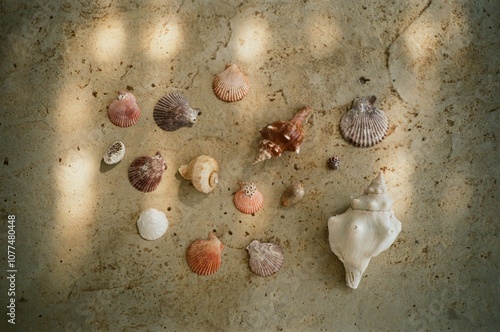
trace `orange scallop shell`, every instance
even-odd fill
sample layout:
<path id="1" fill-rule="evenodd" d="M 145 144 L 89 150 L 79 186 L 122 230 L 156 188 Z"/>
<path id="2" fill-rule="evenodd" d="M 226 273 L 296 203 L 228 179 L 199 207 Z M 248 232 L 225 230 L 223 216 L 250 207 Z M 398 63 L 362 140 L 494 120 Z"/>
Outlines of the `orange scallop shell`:
<path id="1" fill-rule="evenodd" d="M 252 214 L 262 209 L 264 204 L 264 199 L 262 194 L 256 188 L 255 183 L 239 181 L 240 189 L 236 193 L 233 199 L 234 204 L 237 209 L 241 212 L 247 214 Z"/>
<path id="2" fill-rule="evenodd" d="M 215 75 L 213 82 L 213 86 L 214 94 L 220 99 L 227 102 L 231 102 L 238 101 L 242 99 L 248 94 L 250 86 L 248 78 L 242 73 L 236 64 L 230 64 L 232 65 L 227 65 L 225 70 L 219 74 Z"/>
<path id="3" fill-rule="evenodd" d="M 200 239 L 193 242 L 189 247 L 186 254 L 187 262 L 192 271 L 199 275 L 206 276 L 210 275 L 218 271 L 221 265 L 221 254 L 224 246 L 214 233 L 215 232 L 210 232 L 207 239 L 205 240 Z"/>
<path id="4" fill-rule="evenodd" d="M 111 122 L 119 127 L 129 127 L 137 123 L 141 115 L 141 111 L 137 104 L 135 96 L 132 93 L 124 91 L 118 91 L 118 98 L 114 100 L 111 103 L 108 108 L 108 116 Z"/>

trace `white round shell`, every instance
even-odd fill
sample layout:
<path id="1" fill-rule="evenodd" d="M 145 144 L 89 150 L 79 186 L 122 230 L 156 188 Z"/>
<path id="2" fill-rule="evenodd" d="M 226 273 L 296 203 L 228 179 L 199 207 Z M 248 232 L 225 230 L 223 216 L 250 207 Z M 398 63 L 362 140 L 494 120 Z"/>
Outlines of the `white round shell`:
<path id="1" fill-rule="evenodd" d="M 164 213 L 153 208 L 151 208 L 146 210 L 141 213 L 137 222 L 137 226 L 141 237 L 147 240 L 155 240 L 161 237 L 165 233 L 168 228 L 169 223 L 167 218 Z"/>
<path id="2" fill-rule="evenodd" d="M 105 163 L 110 165 L 115 164 L 122 160 L 124 158 L 125 152 L 125 144 L 119 141 L 116 141 L 111 145 L 103 156 L 103 159 Z"/>

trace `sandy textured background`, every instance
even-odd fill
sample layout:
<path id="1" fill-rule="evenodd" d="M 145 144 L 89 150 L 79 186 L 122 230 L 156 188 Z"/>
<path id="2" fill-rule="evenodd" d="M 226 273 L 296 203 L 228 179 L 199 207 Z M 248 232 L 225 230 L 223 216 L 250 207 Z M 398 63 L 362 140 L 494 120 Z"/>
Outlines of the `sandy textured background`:
<path id="1" fill-rule="evenodd" d="M 17 325 L 19 331 L 481 331 L 499 329 L 499 177 L 499 2 L 455 0 L 367 1 L 109 1 L 3 1 L 0 8 L 1 147 L 0 196 L 2 234 L 6 234 L 8 213 L 17 215 Z M 357 291 L 345 287 L 343 265 L 329 249 L 326 223 L 329 216 L 346 211 L 352 195 L 358 195 L 379 170 L 383 170 L 403 229 L 393 247 L 372 260 Z M 337 124 L 356 96 L 376 94 L 377 104 L 390 117 L 390 135 L 373 148 L 357 148 L 342 140 Z M 289 154 L 252 167 L 259 139 L 258 129 L 273 121 L 287 118 L 304 105 L 311 105 L 315 112 L 305 127 L 306 137 L 299 155 Z M 169 133 L 159 130 L 152 118 L 153 107 L 162 94 L 177 91 L 203 111 L 196 126 Z M 190 271 L 184 259 L 186 248 L 196 238 L 204 238 L 213 229 L 225 245 L 222 269 L 211 277 L 200 277 Z M 127 169 L 133 158 L 160 150 L 169 164 L 158 190 L 146 195 L 135 190 L 127 180 Z M 210 154 L 221 163 L 220 186 L 210 196 L 199 193 L 176 173 L 177 168 L 199 154 Z M 286 263 L 274 277 L 258 278 L 248 269 L 245 247 L 252 239 L 271 240 L 283 245 Z M 234 61 L 249 75 L 252 90 L 243 101 L 230 104 L 219 101 L 211 90 L 212 76 Z M 116 127 L 107 120 L 106 109 L 119 88 L 133 90 L 144 113 L 137 125 L 126 129 Z M 254 216 L 241 215 L 231 204 L 240 179 L 254 181 L 266 197 L 266 207 Z M 141 210 L 152 207 L 165 211 L 171 225 L 165 236 L 154 242 L 144 241 L 134 225 Z M 308 195 L 294 207 L 281 208 L 278 200 L 287 185 L 302 180 Z M 128 149 L 124 160 L 115 167 L 105 167 L 99 159 L 113 141 L 122 140 Z M 8 300 L 6 272 L 1 272 L 0 285 L 3 313 Z M 327 170 L 325 160 L 332 155 L 341 156 L 342 164 L 338 171 Z M 6 235 L 0 236 L 1 270 L 6 270 Z M 5 312 L 0 322 L 2 332 L 7 325 Z M 361 85 L 359 77 L 371 79 Z"/>

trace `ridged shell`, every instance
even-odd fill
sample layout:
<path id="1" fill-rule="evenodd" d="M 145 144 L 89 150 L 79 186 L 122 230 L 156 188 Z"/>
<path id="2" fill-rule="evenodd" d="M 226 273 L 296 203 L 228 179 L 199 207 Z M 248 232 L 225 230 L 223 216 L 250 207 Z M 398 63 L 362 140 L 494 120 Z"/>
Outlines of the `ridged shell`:
<path id="1" fill-rule="evenodd" d="M 129 167 L 128 172 L 129 180 L 133 187 L 142 192 L 152 192 L 157 188 L 161 180 L 163 172 L 167 167 L 167 166 L 159 151 L 154 157 L 145 156 L 136 158 Z"/>
<path id="2" fill-rule="evenodd" d="M 239 181 L 240 189 L 234 196 L 233 201 L 236 208 L 241 212 L 247 214 L 252 214 L 261 210 L 264 204 L 264 200 L 263 196 L 257 189 L 255 183 L 247 182 Z"/>
<path id="3" fill-rule="evenodd" d="M 137 226 L 141 237 L 147 240 L 155 240 L 159 238 L 164 235 L 167 230 L 169 225 L 167 217 L 164 213 L 153 208 L 142 211 L 137 221 Z"/>
<path id="4" fill-rule="evenodd" d="M 301 183 L 296 184 L 288 186 L 282 195 L 281 200 L 281 205 L 286 207 L 294 204 L 301 200 L 304 197 L 305 193 L 304 187 L 302 183 Z"/>
<path id="5" fill-rule="evenodd" d="M 195 240 L 189 247 L 186 254 L 187 262 L 192 271 L 199 275 L 206 276 L 210 275 L 218 271 L 221 265 L 221 254 L 224 246 L 212 231 L 208 235 L 207 240 Z"/>
<path id="6" fill-rule="evenodd" d="M 260 276 L 270 276 L 274 274 L 282 267 L 284 260 L 283 252 L 280 246 L 276 244 L 272 243 L 262 243 L 257 240 L 253 240 L 246 248 L 248 251 L 250 257 L 249 262 L 250 269 L 256 274 Z"/>
<path id="7" fill-rule="evenodd" d="M 122 160 L 124 158 L 125 152 L 125 144 L 119 141 L 116 141 L 111 145 L 103 156 L 103 159 L 105 163 L 110 165 L 115 164 Z"/>
<path id="8" fill-rule="evenodd" d="M 159 100 L 154 108 L 153 117 L 156 124 L 162 129 L 166 131 L 175 131 L 182 127 L 191 127 L 195 124 L 197 117 L 200 113 L 199 110 L 191 108 L 188 103 L 185 97 L 177 93 L 171 93 L 164 96 Z"/>
<path id="9" fill-rule="evenodd" d="M 273 156 L 281 156 L 282 152 L 289 151 L 299 153 L 301 144 L 304 138 L 304 134 L 302 128 L 303 123 L 305 122 L 313 110 L 311 107 L 307 106 L 298 111 L 292 118 L 287 121 L 277 121 L 268 125 L 260 130 L 260 133 L 263 138 L 259 145 L 259 153 L 254 161 L 254 165 Z"/>
<path id="10" fill-rule="evenodd" d="M 333 156 L 327 160 L 327 164 L 328 168 L 332 169 L 333 170 L 337 170 L 340 166 L 340 158 L 337 156 Z"/>
<path id="11" fill-rule="evenodd" d="M 215 75 L 213 82 L 213 90 L 216 96 L 220 99 L 227 102 L 231 102 L 238 101 L 242 99 L 248 94 L 250 86 L 248 78 L 242 73 L 236 64 L 230 64 L 232 65 L 227 65 L 225 70 L 219 74 Z"/>
<path id="12" fill-rule="evenodd" d="M 376 96 L 366 96 L 354 100 L 352 109 L 342 116 L 340 124 L 341 133 L 346 140 L 350 141 L 356 145 L 362 147 L 370 147 L 382 141 L 388 130 L 388 119 L 384 112 L 373 105 L 376 100 Z"/>
<path id="13" fill-rule="evenodd" d="M 195 188 L 199 191 L 203 193 L 209 193 L 214 190 L 218 183 L 218 173 L 219 167 L 217 161 L 213 157 L 202 155 L 191 160 L 189 164 L 185 165 L 181 165 L 179 169 L 181 176 L 188 180 L 191 180 Z"/>
<path id="14" fill-rule="evenodd" d="M 132 93 L 124 91 L 119 91 L 117 99 L 112 101 L 108 108 L 108 116 L 111 122 L 117 126 L 122 127 L 128 127 L 133 125 L 137 123 L 141 115 L 141 111 L 136 102 L 136 98 Z"/>

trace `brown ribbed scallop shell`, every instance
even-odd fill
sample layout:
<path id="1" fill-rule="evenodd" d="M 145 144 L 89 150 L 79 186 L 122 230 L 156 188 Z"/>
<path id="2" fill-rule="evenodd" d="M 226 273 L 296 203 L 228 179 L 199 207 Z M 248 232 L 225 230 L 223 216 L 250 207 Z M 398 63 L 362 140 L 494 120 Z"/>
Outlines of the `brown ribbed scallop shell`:
<path id="1" fill-rule="evenodd" d="M 242 73 L 236 64 L 231 64 L 226 66 L 226 69 L 222 72 L 216 75 L 215 76 L 213 82 L 213 90 L 215 95 L 220 99 L 227 102 L 231 102 L 238 101 L 242 99 L 248 94 L 250 87 L 248 78 Z"/>
<path id="2" fill-rule="evenodd" d="M 256 274 L 260 276 L 270 276 L 274 274 L 282 267 L 284 260 L 283 252 L 280 246 L 276 244 L 272 243 L 262 243 L 257 240 L 253 240 L 246 248 L 248 251 L 250 257 L 249 262 L 250 269 Z"/>
<path id="3" fill-rule="evenodd" d="M 117 126 L 122 127 L 128 127 L 133 125 L 138 122 L 141 115 L 141 111 L 136 102 L 136 98 L 132 93 L 124 91 L 119 91 L 117 99 L 113 100 L 108 107 L 108 116 L 111 122 Z"/>
<path id="4" fill-rule="evenodd" d="M 154 157 L 144 156 L 136 158 L 129 167 L 128 172 L 128 177 L 133 187 L 142 192 L 152 192 L 157 188 L 161 180 L 163 172 L 167 167 L 167 166 L 159 151 Z"/>
<path id="5" fill-rule="evenodd" d="M 207 240 L 196 240 L 188 248 L 186 255 L 187 262 L 192 271 L 199 275 L 206 276 L 210 275 L 218 271 L 221 265 L 221 254 L 224 246 L 214 233 L 210 232 Z"/>
<path id="6" fill-rule="evenodd" d="M 340 129 L 342 134 L 345 139 L 360 147 L 370 147 L 382 141 L 388 130 L 388 119 L 384 112 L 373 105 L 376 100 L 376 96 L 366 96 L 354 100 L 352 109 L 342 116 L 340 123 Z"/>
<path id="7" fill-rule="evenodd" d="M 299 153 L 301 144 L 304 138 L 304 134 L 302 128 L 303 123 L 305 122 L 313 110 L 312 108 L 307 106 L 299 110 L 294 117 L 287 121 L 277 121 L 268 125 L 260 130 L 261 135 L 263 138 L 259 145 L 259 153 L 254 161 L 254 165 L 273 156 L 280 156 L 285 151 L 289 151 Z"/>
<path id="8" fill-rule="evenodd" d="M 162 129 L 166 131 L 174 131 L 182 127 L 192 127 L 198 118 L 196 117 L 200 114 L 199 110 L 190 107 L 185 97 L 177 93 L 170 93 L 161 98 L 154 107 L 153 116 L 155 123 Z"/>

